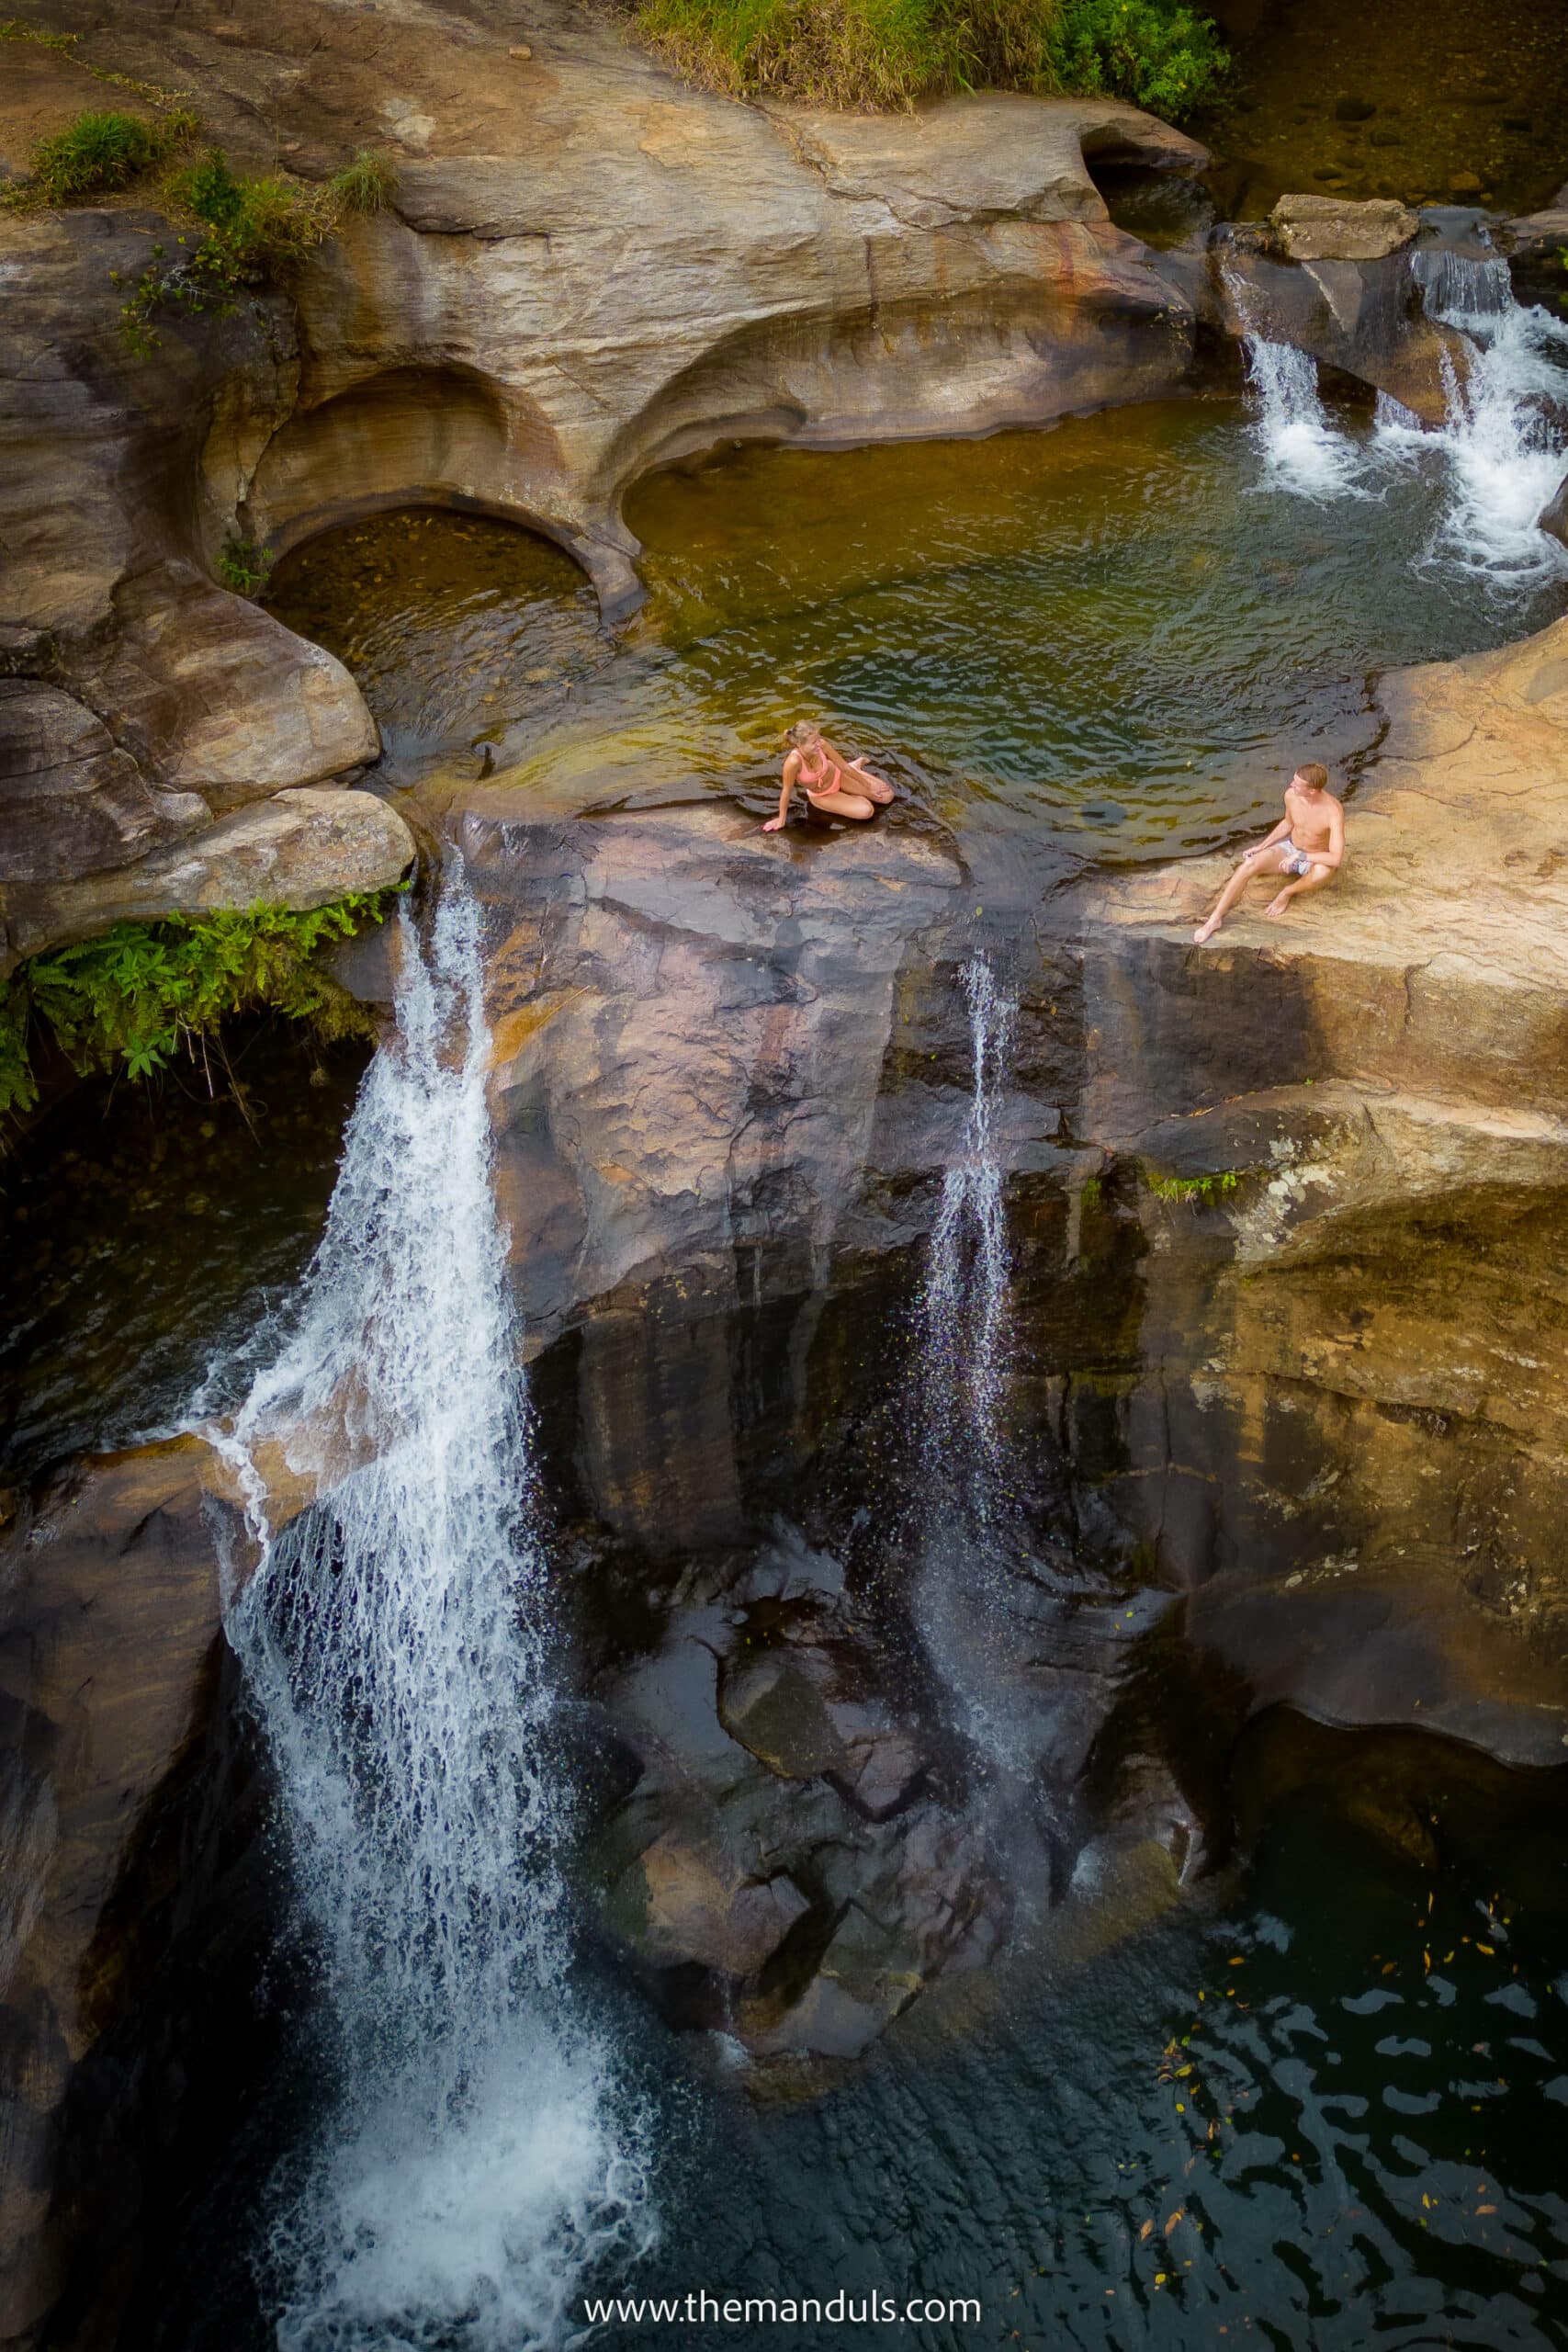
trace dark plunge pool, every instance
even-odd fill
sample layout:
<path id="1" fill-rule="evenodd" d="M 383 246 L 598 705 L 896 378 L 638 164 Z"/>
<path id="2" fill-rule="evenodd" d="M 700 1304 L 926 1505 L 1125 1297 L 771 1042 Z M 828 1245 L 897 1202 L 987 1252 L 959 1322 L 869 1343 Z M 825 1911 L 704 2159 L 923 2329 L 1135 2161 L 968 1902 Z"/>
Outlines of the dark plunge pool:
<path id="1" fill-rule="evenodd" d="M 1377 424 L 1370 413 L 1260 414 L 1230 400 L 1191 399 L 1071 419 L 1046 432 L 828 454 L 743 447 L 646 482 L 627 501 L 650 599 L 624 642 L 600 639 L 566 558 L 500 523 L 409 510 L 325 534 L 279 565 L 272 608 L 349 662 L 398 753 L 478 753 L 552 807 L 726 791 L 766 813 L 789 721 L 820 716 L 848 746 L 879 758 L 921 806 L 965 837 L 1047 832 L 1080 854 L 1149 860 L 1213 842 L 1275 807 L 1283 769 L 1312 756 L 1340 763 L 1372 742 L 1369 677 L 1390 666 L 1471 652 L 1522 635 L 1564 608 L 1568 554 L 1532 527 L 1554 462 L 1548 451 L 1513 447 L 1500 424 L 1424 437 Z M 1533 465 L 1542 494 L 1502 533 L 1477 534 L 1473 510 Z"/>
<path id="2" fill-rule="evenodd" d="M 985 1978 L 953 1981 L 914 2009 L 859 2079 L 815 2105 L 770 2113 L 713 2099 L 687 2126 L 679 2227 L 641 2285 L 649 2292 L 976 2300 L 979 2322 L 867 2329 L 866 2338 L 923 2346 L 1126 2347 L 1265 2344 L 1291 2352 L 1371 2352 L 1371 2346 L 1546 2347 L 1568 2337 L 1568 2191 L 1560 2157 L 1568 2097 L 1568 1881 L 1561 1844 L 1562 1775 L 1523 1784 L 1444 1744 L 1401 1736 L 1348 1737 L 1278 1715 L 1247 1735 L 1232 1771 L 1252 1856 L 1241 1876 L 1163 1917 L 1157 1874 L 1088 1890 Z M 682 2342 L 842 2346 L 863 2331 L 827 2324 L 793 2330 L 683 2330 Z M 606 2341 L 639 2348 L 671 2340 L 667 2329 L 612 2326 Z"/>

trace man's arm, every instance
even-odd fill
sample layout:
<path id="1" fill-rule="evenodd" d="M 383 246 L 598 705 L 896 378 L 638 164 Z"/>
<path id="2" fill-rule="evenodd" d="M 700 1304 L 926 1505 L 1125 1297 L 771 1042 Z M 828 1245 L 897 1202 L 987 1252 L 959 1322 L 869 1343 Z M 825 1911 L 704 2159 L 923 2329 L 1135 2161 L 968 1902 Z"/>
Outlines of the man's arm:
<path id="1" fill-rule="evenodd" d="M 1342 863 L 1345 853 L 1345 830 L 1343 808 L 1336 799 L 1332 804 L 1329 819 L 1330 843 L 1327 851 L 1313 853 L 1314 862 L 1337 870 Z"/>
<path id="2" fill-rule="evenodd" d="M 1289 835 L 1292 825 L 1292 820 L 1288 813 L 1278 822 L 1263 842 L 1253 846 L 1243 854 L 1247 858 L 1260 855 L 1270 847 Z"/>

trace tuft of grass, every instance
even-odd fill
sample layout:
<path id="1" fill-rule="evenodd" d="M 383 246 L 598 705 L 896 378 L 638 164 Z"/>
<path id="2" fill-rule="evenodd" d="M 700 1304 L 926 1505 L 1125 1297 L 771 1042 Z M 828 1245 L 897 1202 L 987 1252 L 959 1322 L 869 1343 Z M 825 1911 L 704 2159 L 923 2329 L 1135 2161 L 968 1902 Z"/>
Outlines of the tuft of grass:
<path id="1" fill-rule="evenodd" d="M 1231 1170 L 1189 1179 L 1174 1177 L 1162 1178 L 1145 1170 L 1145 1182 L 1150 1193 L 1162 1200 L 1210 1206 L 1237 1189 L 1247 1170 Z"/>
<path id="2" fill-rule="evenodd" d="M 45 1027 L 81 1074 L 122 1068 L 132 1077 L 151 1077 L 183 1047 L 193 1053 L 228 1017 L 265 1009 L 305 1023 L 324 1038 L 372 1034 L 369 1016 L 316 962 L 317 950 L 382 920 L 397 893 L 350 894 L 324 907 L 302 911 L 257 903 L 246 911 L 120 923 L 100 937 L 51 951 L 23 963 L 0 990 L 0 1112 L 28 1110 L 37 1100 L 28 1041 L 35 1023 Z"/>
<path id="3" fill-rule="evenodd" d="M 908 108 L 921 97 L 982 86 L 1112 94 L 1171 113 L 1185 111 L 1213 93 L 1230 62 L 1209 20 L 1174 0 L 637 0 L 637 22 L 654 48 L 689 79 L 740 96 L 773 96 L 815 105 L 860 109 Z"/>
<path id="4" fill-rule="evenodd" d="M 40 207 L 79 204 L 122 189 L 163 164 L 195 131 L 197 120 L 189 108 L 180 107 L 152 122 L 118 110 L 85 111 L 62 130 L 38 142 L 31 153 L 28 179 L 20 185 L 14 201 Z"/>
<path id="5" fill-rule="evenodd" d="M 396 167 L 386 154 L 371 150 L 360 150 L 350 164 L 334 175 L 326 184 L 339 217 L 377 212 L 388 206 L 397 187 Z"/>
<path id="6" fill-rule="evenodd" d="M 166 205 L 187 226 L 172 255 L 165 245 L 154 243 L 147 268 L 130 290 L 121 313 L 120 333 L 132 352 L 146 356 L 161 341 L 156 323 L 159 314 L 232 311 L 243 288 L 283 277 L 335 231 L 346 215 L 379 209 L 395 188 L 395 173 L 387 159 L 366 150 L 330 181 L 315 187 L 270 175 L 252 177 L 236 175 L 220 151 L 215 147 L 167 178 L 162 193 Z"/>

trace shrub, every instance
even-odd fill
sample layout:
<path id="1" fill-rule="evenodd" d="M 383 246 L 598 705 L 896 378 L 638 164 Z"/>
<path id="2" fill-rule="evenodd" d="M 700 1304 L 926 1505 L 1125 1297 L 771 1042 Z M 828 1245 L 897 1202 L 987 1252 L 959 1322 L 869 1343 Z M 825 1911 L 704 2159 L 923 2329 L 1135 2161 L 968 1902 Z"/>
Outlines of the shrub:
<path id="1" fill-rule="evenodd" d="M 63 130 L 37 143 L 31 153 L 29 178 L 17 192 L 17 201 L 59 206 L 76 204 L 121 189 L 160 165 L 196 130 L 196 117 L 186 108 L 177 108 L 161 119 L 149 121 L 119 111 L 85 112 Z"/>
<path id="2" fill-rule="evenodd" d="M 1185 110 L 1209 93 L 1229 62 L 1208 20 L 1170 0 L 637 0 L 637 22 L 655 48 L 689 78 L 738 94 L 766 94 L 840 107 L 907 107 L 922 96 L 984 85 L 1111 93 L 1171 112 Z"/>
<path id="3" fill-rule="evenodd" d="M 243 596 L 256 598 L 265 591 L 274 559 L 269 551 L 255 542 L 231 535 L 225 542 L 217 564 L 218 578 L 223 586 Z"/>
<path id="4" fill-rule="evenodd" d="M 136 282 L 121 311 L 120 332 L 132 351 L 145 356 L 160 341 L 154 322 L 161 311 L 224 313 L 233 309 L 243 288 L 283 276 L 332 233 L 346 213 L 375 210 L 389 198 L 396 175 L 387 160 L 366 151 L 332 180 L 315 187 L 271 176 L 244 177 L 235 174 L 220 150 L 214 148 L 167 180 L 163 194 L 171 209 L 201 233 L 179 236 L 174 256 L 164 244 L 153 244 L 148 267 Z"/>
<path id="5" fill-rule="evenodd" d="M 1214 95 L 1231 62 L 1210 19 L 1171 0 L 1061 0 L 1052 45 L 1055 67 L 1062 87 L 1082 92 L 1099 92 L 1127 98 L 1160 116 L 1179 117 Z"/>
<path id="6" fill-rule="evenodd" d="M 122 1067 L 133 1077 L 148 1076 L 164 1065 L 182 1045 L 191 1050 L 232 1014 L 268 1009 L 304 1022 L 323 1037 L 370 1033 L 367 1013 L 312 960 L 318 948 L 383 919 L 393 893 L 349 895 L 322 908 L 302 911 L 257 904 L 246 911 L 119 924 L 101 937 L 54 950 L 22 964 L 0 995 L 0 1110 L 26 1110 L 38 1099 L 28 1045 L 30 1023 L 41 1020 L 79 1073 Z"/>

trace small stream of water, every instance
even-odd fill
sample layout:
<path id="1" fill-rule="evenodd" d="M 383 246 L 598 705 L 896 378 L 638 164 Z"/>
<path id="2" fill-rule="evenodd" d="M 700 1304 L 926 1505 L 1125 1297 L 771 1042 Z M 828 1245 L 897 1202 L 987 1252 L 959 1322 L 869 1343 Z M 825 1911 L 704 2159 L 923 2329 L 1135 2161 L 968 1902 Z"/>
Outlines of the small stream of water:
<path id="1" fill-rule="evenodd" d="M 571 1946 L 560 1857 L 572 1810 L 558 1756 L 547 1570 L 536 1532 L 530 1430 L 491 1184 L 477 909 L 460 885 L 447 882 L 426 962 L 405 914 L 396 1036 L 371 1064 L 347 1132 L 342 1171 L 292 1335 L 255 1383 L 221 1443 L 244 1477 L 262 1562 L 229 1611 L 229 1630 L 276 1767 L 293 1881 L 320 1966 L 330 2101 L 317 2135 L 275 2181 L 263 2282 L 283 2352 L 434 2344 L 519 2351 L 557 2339 L 569 2301 L 599 2256 L 639 2244 L 647 2229 L 634 2137 L 617 2121 L 612 2065 L 569 1988 Z M 320 1504 L 273 1532 L 262 1469 L 281 1445 L 299 1458 L 359 1462 Z"/>
<path id="2" fill-rule="evenodd" d="M 972 1052 L 973 1091 L 964 1130 L 945 1176 L 930 1242 L 919 1317 L 922 1363 L 921 1487 L 923 1521 L 915 1603 L 917 1621 L 931 1663 L 956 1706 L 962 1727 L 987 1763 L 1014 1778 L 1026 1772 L 1030 1757 L 1023 1726 L 1007 1702 L 1007 1662 L 1017 1643 L 1008 1605 L 1013 1498 L 1010 1485 L 1004 1416 L 1013 1345 L 1003 1169 L 995 1131 L 1018 1009 L 978 953 L 962 969 Z"/>

